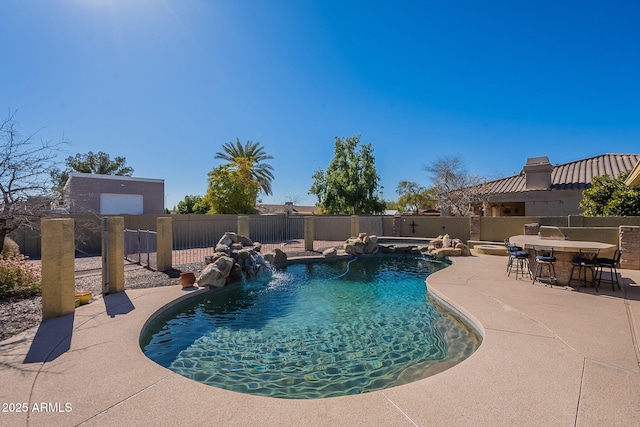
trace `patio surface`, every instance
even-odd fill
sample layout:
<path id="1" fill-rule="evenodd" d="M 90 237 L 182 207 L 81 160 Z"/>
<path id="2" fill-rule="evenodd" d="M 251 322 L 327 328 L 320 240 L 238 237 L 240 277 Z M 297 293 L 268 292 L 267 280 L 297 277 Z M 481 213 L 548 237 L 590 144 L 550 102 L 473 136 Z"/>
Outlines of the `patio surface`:
<path id="1" fill-rule="evenodd" d="M 640 271 L 622 270 L 623 291 L 612 292 L 610 284 L 603 284 L 599 290 L 552 287 L 506 277 L 504 256 L 478 255 L 455 259 L 455 264 L 429 277 L 428 288 L 477 324 L 485 337 L 481 346 L 469 359 L 437 375 L 407 385 L 355 396 L 313 400 L 286 400 L 239 394 L 195 383 L 153 363 L 142 354 L 138 344 L 141 329 L 154 312 L 176 298 L 190 294 L 177 286 L 133 290 L 111 295 L 76 310 L 75 315 L 49 321 L 0 343 L 0 426 L 121 426 L 144 425 L 281 426 L 399 426 L 504 425 L 587 426 L 640 425 Z M 17 403 L 27 407 L 27 413 L 15 413 Z"/>

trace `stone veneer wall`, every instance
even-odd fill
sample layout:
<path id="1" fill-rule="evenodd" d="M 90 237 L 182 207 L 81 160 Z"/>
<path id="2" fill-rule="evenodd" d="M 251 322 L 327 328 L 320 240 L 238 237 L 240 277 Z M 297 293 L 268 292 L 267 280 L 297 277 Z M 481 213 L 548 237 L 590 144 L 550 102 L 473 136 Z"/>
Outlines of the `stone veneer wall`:
<path id="1" fill-rule="evenodd" d="M 620 241 L 619 246 L 622 251 L 621 262 L 621 268 L 638 270 L 640 267 L 640 226 L 620 226 Z"/>

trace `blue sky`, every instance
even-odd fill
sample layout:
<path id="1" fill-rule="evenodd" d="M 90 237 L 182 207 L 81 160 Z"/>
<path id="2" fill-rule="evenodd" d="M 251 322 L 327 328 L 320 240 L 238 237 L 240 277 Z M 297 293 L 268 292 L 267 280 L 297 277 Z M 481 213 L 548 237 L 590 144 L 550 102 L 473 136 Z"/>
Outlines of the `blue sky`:
<path id="1" fill-rule="evenodd" d="M 0 113 L 14 112 L 25 134 L 41 128 L 40 137 L 47 140 L 69 139 L 66 155 L 99 151 L 126 158 L 138 177 L 165 179 L 166 204 L 171 208 L 188 194 L 205 195 L 208 171 L 221 163 L 213 157 L 229 141 L 259 141 L 274 159 L 269 162 L 274 167 L 273 196 L 263 198 L 264 203 L 283 203 L 291 198 L 299 204 L 315 204 L 315 197 L 308 194 L 314 170 L 326 169 L 333 156 L 334 136 L 358 135 L 373 147 L 385 199 L 397 199 L 395 188 L 401 179 L 431 184 L 424 167 L 445 156 L 459 155 L 469 171 L 492 179 L 518 173 L 528 157 L 548 155 L 552 163 L 563 163 L 604 153 L 640 153 L 640 3 L 629 1 L 484 1 L 467 1 L 155 0 L 0 0 L 0 38 L 2 42 L 0 76 Z"/>

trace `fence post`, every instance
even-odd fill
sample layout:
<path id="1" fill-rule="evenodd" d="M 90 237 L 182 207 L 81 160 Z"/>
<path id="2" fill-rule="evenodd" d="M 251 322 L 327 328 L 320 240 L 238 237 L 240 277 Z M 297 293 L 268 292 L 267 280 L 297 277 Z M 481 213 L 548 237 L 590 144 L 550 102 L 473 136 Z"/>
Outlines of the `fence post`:
<path id="1" fill-rule="evenodd" d="M 42 263 L 41 267 L 42 279 L 42 314 L 43 320 L 62 316 L 75 312 L 75 275 L 74 270 L 75 254 L 74 219 L 58 219 L 42 219 L 41 224 L 41 255 Z"/>
<path id="2" fill-rule="evenodd" d="M 314 251 L 315 227 L 315 218 L 311 216 L 304 216 L 304 245 L 306 251 Z"/>
<path id="3" fill-rule="evenodd" d="M 102 266 L 103 294 L 119 292 L 124 291 L 124 217 L 106 217 L 103 229 L 102 239 L 103 243 L 102 248 Z"/>
<path id="4" fill-rule="evenodd" d="M 393 216 L 393 231 L 392 235 L 395 237 L 399 237 L 403 235 L 402 233 L 402 229 L 403 219 L 401 215 L 398 214 Z"/>
<path id="5" fill-rule="evenodd" d="M 156 221 L 157 237 L 157 267 L 158 271 L 163 271 L 172 267 L 172 250 L 173 246 L 172 241 L 172 217 L 158 217 Z"/>
<path id="6" fill-rule="evenodd" d="M 357 215 L 352 215 L 351 218 L 351 237 L 358 237 L 360 231 L 359 222 L 359 216 Z"/>
<path id="7" fill-rule="evenodd" d="M 480 241 L 481 239 L 481 219 L 482 217 L 478 215 L 471 215 L 470 218 L 470 240 L 475 241 Z"/>
<path id="8" fill-rule="evenodd" d="M 238 234 L 250 238 L 250 220 L 248 216 L 239 215 L 237 219 L 237 222 Z"/>

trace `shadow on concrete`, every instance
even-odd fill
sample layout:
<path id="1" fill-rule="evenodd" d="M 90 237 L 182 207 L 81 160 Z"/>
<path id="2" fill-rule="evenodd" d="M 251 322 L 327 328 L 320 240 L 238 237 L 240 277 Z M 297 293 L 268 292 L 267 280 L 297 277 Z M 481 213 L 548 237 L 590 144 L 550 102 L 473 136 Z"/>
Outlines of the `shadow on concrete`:
<path id="1" fill-rule="evenodd" d="M 105 295 L 103 299 L 105 304 L 106 312 L 110 317 L 114 317 L 117 315 L 123 315 L 133 311 L 135 307 L 130 299 L 126 293 L 126 291 L 122 291 L 114 294 Z"/>
<path id="2" fill-rule="evenodd" d="M 53 361 L 70 349 L 74 320 L 74 313 L 60 317 L 46 320 L 41 323 L 35 335 L 29 350 L 25 358 L 23 363 L 41 363 Z"/>

